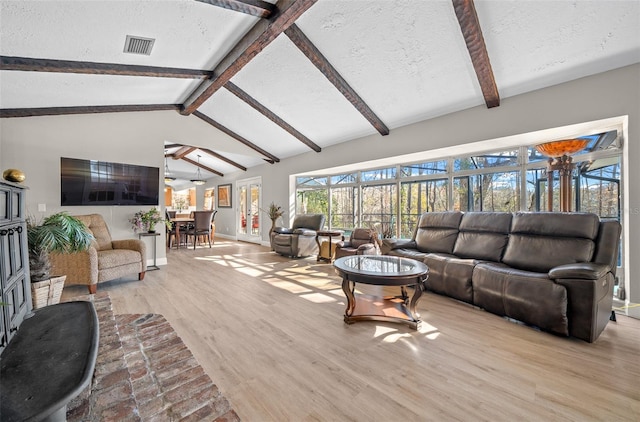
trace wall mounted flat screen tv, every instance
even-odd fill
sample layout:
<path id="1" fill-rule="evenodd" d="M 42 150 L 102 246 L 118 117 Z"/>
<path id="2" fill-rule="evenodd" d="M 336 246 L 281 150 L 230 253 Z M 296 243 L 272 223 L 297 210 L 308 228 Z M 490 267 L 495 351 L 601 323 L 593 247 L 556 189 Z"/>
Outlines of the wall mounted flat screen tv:
<path id="1" fill-rule="evenodd" d="M 90 205 L 159 205 L 159 168 L 128 164 L 68 158 L 61 157 L 61 206 Z"/>

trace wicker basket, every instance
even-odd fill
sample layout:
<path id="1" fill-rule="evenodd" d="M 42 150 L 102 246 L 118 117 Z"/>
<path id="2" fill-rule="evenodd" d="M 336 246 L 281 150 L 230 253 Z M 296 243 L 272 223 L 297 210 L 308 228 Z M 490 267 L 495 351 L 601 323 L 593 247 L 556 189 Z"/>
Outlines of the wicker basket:
<path id="1" fill-rule="evenodd" d="M 59 303 L 66 278 L 66 275 L 63 276 L 53 277 L 47 280 L 31 283 L 33 309 L 37 309 L 46 306 Z"/>

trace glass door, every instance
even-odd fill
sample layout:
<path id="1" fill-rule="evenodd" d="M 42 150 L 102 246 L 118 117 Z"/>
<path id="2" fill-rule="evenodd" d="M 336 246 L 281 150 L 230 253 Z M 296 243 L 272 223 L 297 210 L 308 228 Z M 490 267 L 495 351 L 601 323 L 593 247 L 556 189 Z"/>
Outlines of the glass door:
<path id="1" fill-rule="evenodd" d="M 261 178 L 251 178 L 253 179 L 242 180 L 237 182 L 238 201 L 237 218 L 238 223 L 237 232 L 237 236 L 238 240 L 246 241 L 256 243 L 261 243 L 261 222 L 262 220 L 260 212 L 261 196 Z"/>

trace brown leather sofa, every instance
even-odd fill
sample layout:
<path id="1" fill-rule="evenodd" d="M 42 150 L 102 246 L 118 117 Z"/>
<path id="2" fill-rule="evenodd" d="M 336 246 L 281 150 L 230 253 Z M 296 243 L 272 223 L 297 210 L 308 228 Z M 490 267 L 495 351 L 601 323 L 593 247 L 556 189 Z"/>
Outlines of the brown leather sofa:
<path id="1" fill-rule="evenodd" d="M 508 317 L 556 334 L 576 337 L 589 342 L 595 341 L 608 323 L 611 312 L 621 225 L 616 221 L 601 221 L 597 215 L 586 213 L 554 213 L 445 212 L 423 214 L 411 239 L 384 239 L 382 250 L 384 254 L 408 257 L 424 261 L 429 267 L 428 289 L 474 305 L 496 314 Z"/>
<path id="2" fill-rule="evenodd" d="M 323 228 L 325 221 L 325 216 L 321 214 L 300 214 L 295 216 L 293 223 L 291 228 L 280 227 L 276 227 L 271 234 L 271 244 L 274 251 L 284 256 L 289 256 L 294 258 L 310 256 L 318 254 L 318 247 L 316 241 L 316 235 L 317 231 Z"/>

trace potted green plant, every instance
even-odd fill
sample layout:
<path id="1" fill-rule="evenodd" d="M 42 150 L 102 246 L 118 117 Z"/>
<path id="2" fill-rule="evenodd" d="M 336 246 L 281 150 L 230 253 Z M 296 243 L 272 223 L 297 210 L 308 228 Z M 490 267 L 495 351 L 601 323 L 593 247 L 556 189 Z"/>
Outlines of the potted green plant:
<path id="1" fill-rule="evenodd" d="M 139 211 L 133 215 L 135 216 L 129 220 L 132 225 L 134 232 L 145 232 L 154 233 L 156 224 L 165 221 L 160 212 L 156 207 L 154 207 L 147 211 Z"/>
<path id="2" fill-rule="evenodd" d="M 27 236 L 30 272 L 33 304 L 35 308 L 52 304 L 59 302 L 66 275 L 50 277 L 51 265 L 49 257 L 50 252 L 71 253 L 87 250 L 94 238 L 92 234 L 81 221 L 65 212 L 60 212 L 44 218 L 39 222 L 30 216 L 27 221 Z"/>

